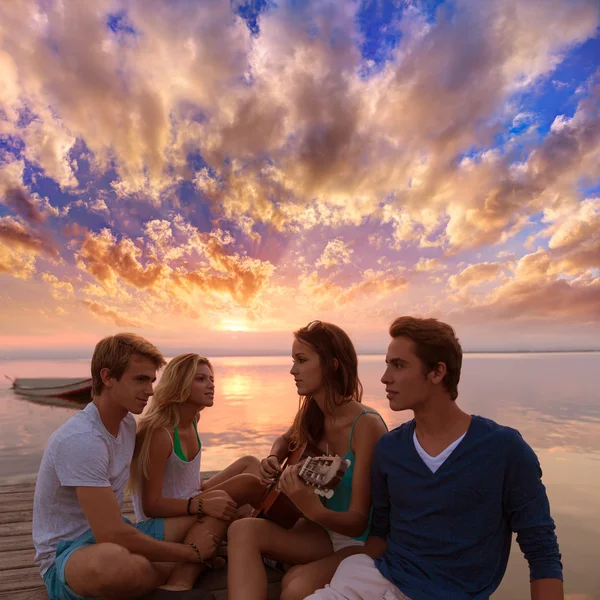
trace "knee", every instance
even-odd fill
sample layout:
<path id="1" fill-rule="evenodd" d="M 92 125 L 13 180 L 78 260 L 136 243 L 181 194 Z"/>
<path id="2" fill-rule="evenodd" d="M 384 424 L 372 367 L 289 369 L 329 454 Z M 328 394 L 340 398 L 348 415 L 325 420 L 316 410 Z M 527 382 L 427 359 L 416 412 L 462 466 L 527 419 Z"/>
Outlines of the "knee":
<path id="1" fill-rule="evenodd" d="M 281 583 L 281 591 L 280 600 L 302 600 L 311 594 L 315 590 L 310 588 L 307 584 L 306 578 L 302 577 L 301 570 L 294 569 L 294 571 L 286 573 Z"/>
<path id="2" fill-rule="evenodd" d="M 94 575 L 100 581 L 101 591 L 109 595 L 116 589 L 127 589 L 133 593 L 138 588 L 143 589 L 152 569 L 151 563 L 146 558 L 131 553 L 124 547 L 111 543 L 98 544 L 98 550 L 90 563 L 89 567 Z"/>
<path id="3" fill-rule="evenodd" d="M 243 518 L 235 521 L 230 525 L 227 533 L 228 543 L 231 544 L 245 544 L 250 543 L 254 546 L 260 538 L 260 531 L 263 524 L 262 519 L 250 518 Z"/>
<path id="4" fill-rule="evenodd" d="M 260 466 L 260 461 L 254 456 L 248 455 L 243 457 L 242 458 L 243 464 L 247 467 L 258 470 L 259 464 Z"/>

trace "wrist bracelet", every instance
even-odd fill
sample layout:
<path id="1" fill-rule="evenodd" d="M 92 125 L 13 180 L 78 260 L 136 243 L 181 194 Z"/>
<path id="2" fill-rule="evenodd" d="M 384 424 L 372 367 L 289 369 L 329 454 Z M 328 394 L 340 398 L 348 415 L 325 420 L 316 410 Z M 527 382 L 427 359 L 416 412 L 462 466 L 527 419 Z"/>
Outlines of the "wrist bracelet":
<path id="1" fill-rule="evenodd" d="M 194 542 L 189 542 L 189 545 L 192 547 L 196 554 L 198 558 L 199 563 L 203 564 L 207 569 L 212 569 L 213 567 L 211 564 L 202 559 L 201 553 L 197 547 Z"/>
<path id="2" fill-rule="evenodd" d="M 196 516 L 197 522 L 202 523 L 203 521 L 202 517 L 204 516 L 203 505 L 203 500 L 200 496 L 198 499 L 198 508 Z"/>
<path id="3" fill-rule="evenodd" d="M 192 499 L 194 498 L 192 497 L 191 497 L 188 499 L 187 510 L 188 515 L 192 515 L 193 514 L 190 509 Z"/>

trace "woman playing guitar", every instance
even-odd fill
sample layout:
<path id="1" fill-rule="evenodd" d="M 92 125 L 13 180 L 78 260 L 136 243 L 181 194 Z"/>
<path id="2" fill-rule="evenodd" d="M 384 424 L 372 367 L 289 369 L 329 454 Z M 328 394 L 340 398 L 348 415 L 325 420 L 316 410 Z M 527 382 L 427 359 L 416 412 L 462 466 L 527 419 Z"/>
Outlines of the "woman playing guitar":
<path id="1" fill-rule="evenodd" d="M 303 599 L 329 582 L 340 562 L 349 555 L 359 552 L 368 534 L 371 498 L 370 491 L 370 472 L 374 445 L 388 429 L 378 413 L 362 405 L 362 386 L 358 377 L 356 351 L 348 335 L 336 325 L 319 321 L 314 321 L 294 333 L 292 352 L 293 365 L 290 372 L 294 377 L 300 399 L 300 407 L 293 424 L 288 431 L 274 441 L 270 455 L 260 462 L 260 476 L 264 483 L 271 483 L 279 476 L 279 487 L 305 516 L 290 530 L 266 519 L 242 519 L 233 523 L 228 532 L 228 587 L 230 600 L 265 600 L 267 596 L 267 579 L 262 560 L 262 555 L 296 566 L 287 571 L 282 583 L 282 600 Z M 308 443 L 314 445 L 324 454 L 343 456 L 351 462 L 332 499 L 322 501 L 298 476 L 298 466 L 293 466 L 281 472 L 281 464 L 290 452 Z"/>

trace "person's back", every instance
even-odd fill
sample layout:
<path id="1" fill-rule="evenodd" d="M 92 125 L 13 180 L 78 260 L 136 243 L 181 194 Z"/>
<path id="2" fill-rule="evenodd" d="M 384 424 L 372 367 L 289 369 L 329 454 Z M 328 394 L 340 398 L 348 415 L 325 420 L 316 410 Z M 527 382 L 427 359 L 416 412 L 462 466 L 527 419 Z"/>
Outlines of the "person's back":
<path id="1" fill-rule="evenodd" d="M 110 485 L 121 507 L 123 491 L 129 476 L 129 467 L 134 450 L 136 425 L 133 415 L 127 415 L 121 423 L 117 437 L 113 437 L 103 425 L 95 405 L 91 402 L 83 410 L 76 414 L 52 434 L 45 449 L 36 483 L 33 512 L 33 539 L 36 550 L 35 562 L 40 566 L 42 577 L 52 563 L 60 540 L 74 540 L 89 528 L 89 523 L 77 498 L 75 486 L 105 487 Z M 102 473 L 108 473 L 108 479 Z"/>

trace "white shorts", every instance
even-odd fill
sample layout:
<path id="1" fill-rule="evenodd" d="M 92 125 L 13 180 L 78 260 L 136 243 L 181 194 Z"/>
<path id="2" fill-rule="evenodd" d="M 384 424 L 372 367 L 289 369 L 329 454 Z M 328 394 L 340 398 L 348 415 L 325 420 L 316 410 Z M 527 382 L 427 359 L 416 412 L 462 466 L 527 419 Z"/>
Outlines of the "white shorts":
<path id="1" fill-rule="evenodd" d="M 342 561 L 336 571 L 330 584 L 304 599 L 306 600 L 411 600 L 381 574 L 375 565 L 375 561 L 365 554 L 357 554 L 349 557 Z"/>
<path id="2" fill-rule="evenodd" d="M 333 553 L 343 548 L 351 546 L 364 546 L 364 541 L 359 540 L 328 530 L 327 529 L 333 548 Z"/>

